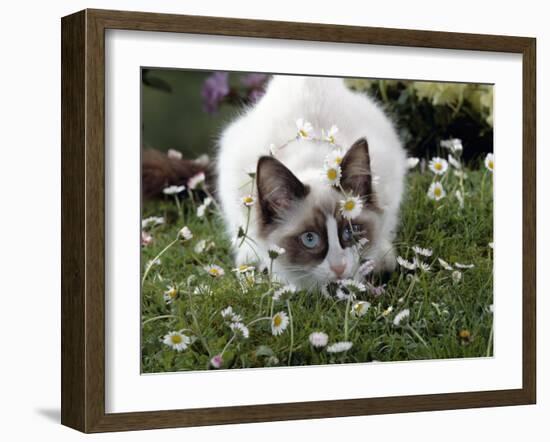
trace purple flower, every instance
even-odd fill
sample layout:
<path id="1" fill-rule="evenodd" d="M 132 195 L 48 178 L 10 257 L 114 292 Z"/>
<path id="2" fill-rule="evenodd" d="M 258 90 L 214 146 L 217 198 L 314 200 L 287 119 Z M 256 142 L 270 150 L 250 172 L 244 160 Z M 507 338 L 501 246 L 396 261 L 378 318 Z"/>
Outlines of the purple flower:
<path id="1" fill-rule="evenodd" d="M 255 89 L 263 89 L 263 88 L 268 76 L 267 74 L 257 73 L 251 73 L 241 77 L 241 82 L 244 86 Z"/>
<path id="2" fill-rule="evenodd" d="M 219 109 L 219 105 L 228 94 L 229 94 L 230 90 L 228 82 L 228 72 L 215 72 L 205 79 L 201 92 L 203 100 L 203 107 L 206 112 L 210 113 L 214 113 Z"/>
<path id="3" fill-rule="evenodd" d="M 221 354 L 220 354 L 213 356 L 210 362 L 213 367 L 216 368 L 220 368 L 223 364 L 223 359 Z"/>
<path id="4" fill-rule="evenodd" d="M 368 285 L 368 286 L 370 293 L 371 294 L 375 297 L 378 297 L 384 294 L 385 292 L 385 285 L 375 286 L 371 284 Z"/>

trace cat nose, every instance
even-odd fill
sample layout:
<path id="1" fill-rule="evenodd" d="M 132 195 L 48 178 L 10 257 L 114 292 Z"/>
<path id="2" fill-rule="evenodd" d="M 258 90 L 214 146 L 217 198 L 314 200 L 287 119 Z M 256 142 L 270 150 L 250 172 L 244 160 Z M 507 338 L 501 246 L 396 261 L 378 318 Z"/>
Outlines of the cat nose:
<path id="1" fill-rule="evenodd" d="M 346 264 L 344 263 L 337 265 L 330 264 L 330 268 L 334 273 L 337 277 L 341 277 L 344 272 L 346 268 Z"/>

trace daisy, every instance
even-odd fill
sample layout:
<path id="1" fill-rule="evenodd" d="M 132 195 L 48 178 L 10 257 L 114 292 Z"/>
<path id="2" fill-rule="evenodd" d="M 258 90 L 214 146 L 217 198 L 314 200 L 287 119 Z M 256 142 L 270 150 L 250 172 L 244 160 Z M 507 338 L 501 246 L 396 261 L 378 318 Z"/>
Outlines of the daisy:
<path id="1" fill-rule="evenodd" d="M 440 258 L 438 258 L 438 261 L 442 268 L 446 270 L 451 271 L 453 270 L 453 267 L 448 263 L 442 259 Z"/>
<path id="2" fill-rule="evenodd" d="M 484 161 L 486 168 L 491 172 L 495 171 L 494 170 L 494 154 L 492 153 L 488 153 Z"/>
<path id="3" fill-rule="evenodd" d="M 302 118 L 299 118 L 296 122 L 296 126 L 298 130 L 297 137 L 297 138 L 310 139 L 313 131 L 313 127 L 310 122 L 306 121 Z"/>
<path id="4" fill-rule="evenodd" d="M 430 186 L 427 194 L 429 198 L 433 200 L 438 201 L 446 196 L 446 192 L 441 184 L 442 183 L 435 181 L 437 182 L 433 182 Z"/>
<path id="5" fill-rule="evenodd" d="M 245 207 L 251 207 L 255 202 L 255 198 L 251 195 L 247 195 L 242 198 L 242 202 Z"/>
<path id="6" fill-rule="evenodd" d="M 340 181 L 342 174 L 340 166 L 336 166 L 327 164 L 325 164 L 324 169 L 322 174 L 324 182 L 327 184 L 337 187 L 340 185 Z"/>
<path id="7" fill-rule="evenodd" d="M 407 158 L 407 165 L 408 169 L 412 169 L 416 167 L 419 163 L 419 158 L 415 157 L 409 157 L 411 158 Z"/>
<path id="8" fill-rule="evenodd" d="M 239 322 L 233 322 L 229 325 L 231 329 L 236 335 L 237 335 L 242 337 L 246 339 L 249 337 L 249 330 L 243 323 Z"/>
<path id="9" fill-rule="evenodd" d="M 209 275 L 215 278 L 220 277 L 222 277 L 225 273 L 224 269 L 217 265 L 214 264 L 206 266 L 205 265 L 204 269 Z"/>
<path id="10" fill-rule="evenodd" d="M 163 339 L 163 343 L 173 349 L 179 352 L 185 350 L 191 342 L 191 339 L 187 336 L 180 332 L 172 331 L 165 335 Z"/>
<path id="11" fill-rule="evenodd" d="M 274 260 L 285 253 L 287 253 L 285 249 L 274 244 L 268 248 L 268 254 L 270 259 Z"/>
<path id="12" fill-rule="evenodd" d="M 213 367 L 217 369 L 221 367 L 223 364 L 223 359 L 221 354 L 218 354 L 211 358 L 210 363 L 212 366 Z"/>
<path id="13" fill-rule="evenodd" d="M 454 170 L 453 173 L 457 178 L 465 180 L 468 179 L 468 175 L 462 170 Z"/>
<path id="14" fill-rule="evenodd" d="M 289 319 L 287 315 L 284 311 L 280 311 L 273 316 L 271 320 L 271 325 L 272 335 L 277 336 L 283 333 L 287 327 L 289 323 Z"/>
<path id="15" fill-rule="evenodd" d="M 399 326 L 401 322 L 410 316 L 410 310 L 408 309 L 404 309 L 395 315 L 393 322 L 394 327 L 395 326 Z"/>
<path id="16" fill-rule="evenodd" d="M 402 257 L 401 256 L 397 256 L 396 260 L 399 265 L 404 268 L 408 270 L 415 270 L 417 266 L 417 262 L 415 261 L 410 262 Z"/>
<path id="17" fill-rule="evenodd" d="M 146 232 L 142 230 L 141 233 L 141 244 L 142 246 L 146 246 L 150 244 L 152 242 L 153 238 L 151 235 Z"/>
<path id="18" fill-rule="evenodd" d="M 450 150 L 453 153 L 462 152 L 463 148 L 462 141 L 457 138 L 453 138 L 455 139 L 441 140 L 440 142 L 440 146 Z"/>
<path id="19" fill-rule="evenodd" d="M 490 248 L 494 249 L 494 242 L 489 242 L 488 245 Z"/>
<path id="20" fill-rule="evenodd" d="M 212 198 L 210 197 L 206 197 L 203 202 L 197 209 L 197 217 L 202 218 L 205 214 L 206 210 L 212 203 Z"/>
<path id="21" fill-rule="evenodd" d="M 322 136 L 323 140 L 327 141 L 331 144 L 335 144 L 335 139 L 334 137 L 339 130 L 337 126 L 336 125 L 332 125 L 330 129 L 326 132 L 322 128 Z"/>
<path id="22" fill-rule="evenodd" d="M 457 284 L 462 278 L 462 274 L 460 271 L 456 270 L 452 272 L 452 277 L 453 283 Z"/>
<path id="23" fill-rule="evenodd" d="M 167 152 L 167 154 L 168 158 L 172 159 L 181 160 L 183 157 L 182 153 L 178 151 L 173 149 L 169 149 Z"/>
<path id="24" fill-rule="evenodd" d="M 154 265 L 159 265 L 161 264 L 161 260 L 158 258 L 154 260 L 149 260 L 146 265 L 146 267 L 152 267 Z"/>
<path id="25" fill-rule="evenodd" d="M 256 269 L 254 268 L 256 267 L 244 264 L 239 266 L 238 267 L 233 269 L 233 272 L 235 272 L 239 274 L 242 274 L 253 271 Z"/>
<path id="26" fill-rule="evenodd" d="M 391 313 L 393 310 L 393 306 L 390 306 L 382 312 L 382 316 L 386 317 L 391 314 Z"/>
<path id="27" fill-rule="evenodd" d="M 475 267 L 475 265 L 473 264 L 463 264 L 456 262 L 454 263 L 455 267 L 459 269 L 470 269 Z"/>
<path id="28" fill-rule="evenodd" d="M 296 287 L 293 285 L 287 285 L 275 291 L 272 297 L 273 301 L 283 301 L 289 299 L 296 291 Z"/>
<path id="29" fill-rule="evenodd" d="M 209 296 L 213 293 L 211 289 L 208 285 L 204 284 L 200 284 L 194 289 L 193 294 L 198 295 L 202 295 Z"/>
<path id="30" fill-rule="evenodd" d="M 416 245 L 412 247 L 413 250 L 416 254 L 421 255 L 426 257 L 430 257 L 432 255 L 433 251 L 430 249 L 426 248 L 422 248 Z"/>
<path id="31" fill-rule="evenodd" d="M 448 164 L 446 160 L 442 158 L 438 157 L 435 157 L 430 160 L 428 167 L 434 174 L 438 175 L 442 175 L 446 172 L 448 168 Z"/>
<path id="32" fill-rule="evenodd" d="M 277 149 L 276 145 L 272 143 L 271 143 L 269 147 L 269 151 L 271 155 L 271 156 L 275 156 Z"/>
<path id="33" fill-rule="evenodd" d="M 349 196 L 344 200 L 340 200 L 340 210 L 343 217 L 348 220 L 356 218 L 361 212 L 363 208 L 363 204 L 362 200 L 358 197 L 354 196 Z"/>
<path id="34" fill-rule="evenodd" d="M 368 260 L 363 263 L 363 265 L 362 263 L 358 269 L 358 273 L 365 277 L 369 275 L 374 269 L 375 268 L 375 264 L 373 260 Z"/>
<path id="35" fill-rule="evenodd" d="M 178 233 L 178 235 L 182 237 L 185 241 L 187 241 L 193 238 L 193 235 L 190 229 L 186 226 L 184 226 Z"/>
<path id="36" fill-rule="evenodd" d="M 359 301 L 355 303 L 354 303 L 351 309 L 351 314 L 356 317 L 360 317 L 364 316 L 367 312 L 370 306 L 370 303 L 365 301 Z"/>
<path id="37" fill-rule="evenodd" d="M 163 193 L 167 195 L 176 195 L 180 193 L 185 190 L 186 187 L 183 185 L 179 186 L 173 185 L 163 189 Z"/>
<path id="38" fill-rule="evenodd" d="M 415 259 L 416 262 L 415 263 L 419 269 L 420 268 L 423 272 L 429 272 L 431 268 L 431 266 L 425 262 L 419 261 Z"/>
<path id="39" fill-rule="evenodd" d="M 325 161 L 325 163 L 324 161 L 325 166 L 333 167 L 335 168 L 340 166 L 342 162 L 344 155 L 341 149 L 336 149 L 332 151 L 326 156 Z"/>
<path id="40" fill-rule="evenodd" d="M 204 172 L 200 172 L 190 178 L 187 183 L 189 189 L 194 189 L 205 181 L 205 176 Z"/>
<path id="41" fill-rule="evenodd" d="M 339 353 L 347 351 L 352 348 L 353 344 L 352 342 L 348 341 L 340 341 L 342 342 L 337 342 L 327 347 L 326 351 L 330 353 Z"/>
<path id="42" fill-rule="evenodd" d="M 453 156 L 449 154 L 448 157 L 448 163 L 453 167 L 456 169 L 461 169 L 461 163 Z"/>
<path id="43" fill-rule="evenodd" d="M 164 292 L 163 297 L 166 304 L 170 304 L 174 301 L 177 296 L 177 290 L 175 286 L 168 286 L 166 291 Z"/>
<path id="44" fill-rule="evenodd" d="M 202 239 L 203 240 L 198 241 L 196 245 L 194 247 L 194 252 L 198 254 L 200 254 L 205 251 L 206 245 L 206 240 Z"/>
<path id="45" fill-rule="evenodd" d="M 327 345 L 328 341 L 328 336 L 326 333 L 322 332 L 314 332 L 309 335 L 309 341 L 312 346 L 318 348 L 324 347 Z"/>
<path id="46" fill-rule="evenodd" d="M 232 318 L 235 314 L 232 308 L 232 306 L 228 306 L 220 312 L 222 318 L 227 319 Z"/>
<path id="47" fill-rule="evenodd" d="M 160 225 L 165 223 L 165 219 L 166 218 L 162 217 L 151 216 L 142 220 L 142 228 L 144 229 L 148 227 L 150 226 L 148 225 Z"/>

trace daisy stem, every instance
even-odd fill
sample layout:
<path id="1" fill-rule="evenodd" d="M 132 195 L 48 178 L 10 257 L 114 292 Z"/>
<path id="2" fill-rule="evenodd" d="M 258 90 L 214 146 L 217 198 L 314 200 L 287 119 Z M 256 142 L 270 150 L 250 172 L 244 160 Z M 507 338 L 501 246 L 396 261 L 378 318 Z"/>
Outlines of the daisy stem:
<path id="1" fill-rule="evenodd" d="M 487 169 L 483 174 L 481 182 L 481 202 L 482 206 L 484 202 L 485 185 L 485 182 L 487 174 Z"/>
<path id="2" fill-rule="evenodd" d="M 143 287 L 145 281 L 151 268 L 155 265 L 155 261 L 161 257 L 166 251 L 179 241 L 179 234 L 178 236 L 175 240 L 170 243 L 158 254 L 153 258 L 147 266 L 144 272 L 141 283 L 142 287 Z"/>
<path id="3" fill-rule="evenodd" d="M 247 236 L 248 231 L 249 227 L 250 219 L 251 208 L 249 207 L 247 207 L 247 218 L 245 230 L 241 241 L 238 247 L 240 248 L 243 244 Z"/>
<path id="4" fill-rule="evenodd" d="M 426 342 L 425 341 L 418 333 L 409 323 L 407 326 L 407 327 L 421 342 L 426 348 L 429 348 Z"/>
<path id="5" fill-rule="evenodd" d="M 349 295 L 347 300 L 345 312 L 344 332 L 344 340 L 347 341 L 348 339 L 348 314 L 350 307 L 351 299 L 351 295 Z"/>
<path id="6" fill-rule="evenodd" d="M 150 322 L 152 322 L 156 320 L 172 318 L 177 319 L 179 319 L 179 317 L 175 315 L 161 315 L 159 316 L 153 317 L 146 320 L 142 323 L 142 326 Z"/>
<path id="7" fill-rule="evenodd" d="M 174 197 L 178 212 L 178 218 L 180 215 L 183 221 L 184 216 L 183 215 L 183 213 L 182 206 L 180 202 L 179 198 L 177 194 L 175 194 Z"/>
<path id="8" fill-rule="evenodd" d="M 290 302 L 288 299 L 286 302 L 289 316 L 290 330 L 290 345 L 288 363 L 289 367 L 291 364 L 292 355 L 294 340 L 293 319 L 291 309 Z"/>

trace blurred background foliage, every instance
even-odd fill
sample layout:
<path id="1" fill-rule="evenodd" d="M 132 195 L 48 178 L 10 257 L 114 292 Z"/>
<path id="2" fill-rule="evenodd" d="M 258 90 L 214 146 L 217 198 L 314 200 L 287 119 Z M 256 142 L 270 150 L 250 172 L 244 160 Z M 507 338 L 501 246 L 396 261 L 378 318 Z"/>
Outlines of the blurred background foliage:
<path id="1" fill-rule="evenodd" d="M 204 153 L 212 156 L 217 138 L 224 125 L 234 117 L 244 105 L 252 103 L 261 97 L 269 76 L 261 74 L 210 72 L 169 69 L 142 69 L 142 147 L 153 148 L 163 151 L 174 149 L 181 151 L 186 158 L 194 158 Z M 426 158 L 439 152 L 439 142 L 444 139 L 459 138 L 463 140 L 464 150 L 463 159 L 467 162 L 493 150 L 493 85 L 397 80 L 347 79 L 346 84 L 353 90 L 368 94 L 379 102 L 393 118 L 410 156 Z"/>

